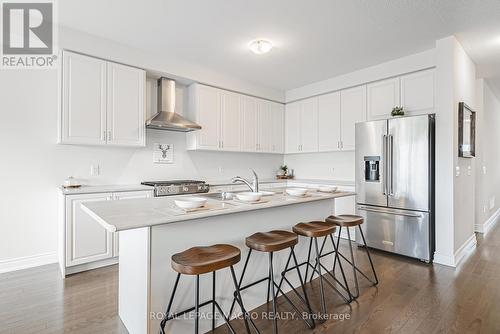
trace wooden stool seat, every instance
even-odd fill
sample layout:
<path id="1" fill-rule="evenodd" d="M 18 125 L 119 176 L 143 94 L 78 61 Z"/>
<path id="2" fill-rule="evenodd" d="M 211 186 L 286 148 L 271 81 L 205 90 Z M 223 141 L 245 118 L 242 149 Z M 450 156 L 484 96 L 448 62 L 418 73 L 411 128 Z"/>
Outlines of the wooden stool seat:
<path id="1" fill-rule="evenodd" d="M 335 224 L 329 222 L 319 221 L 312 221 L 310 222 L 305 222 L 297 224 L 293 227 L 293 231 L 297 234 L 302 236 L 311 237 L 320 237 L 327 236 L 335 232 L 336 228 Z"/>
<path id="2" fill-rule="evenodd" d="M 233 265 L 239 262 L 241 257 L 240 249 L 231 245 L 223 244 L 215 244 L 217 245 L 202 247 L 194 247 L 180 253 L 174 254 L 171 259 L 171 265 L 174 270 L 179 273 L 189 275 L 199 275 L 219 270 Z"/>
<path id="3" fill-rule="evenodd" d="M 326 222 L 329 222 L 342 227 L 354 227 L 363 224 L 364 220 L 362 216 L 353 215 L 347 214 L 343 214 L 345 215 L 339 215 L 335 216 L 333 215 L 326 218 Z"/>
<path id="4" fill-rule="evenodd" d="M 287 231 L 279 230 L 275 230 L 268 232 L 259 232 L 252 235 L 246 238 L 246 246 L 252 249 L 263 252 L 272 252 L 282 250 L 294 246 L 298 243 L 298 237 L 295 233 Z"/>

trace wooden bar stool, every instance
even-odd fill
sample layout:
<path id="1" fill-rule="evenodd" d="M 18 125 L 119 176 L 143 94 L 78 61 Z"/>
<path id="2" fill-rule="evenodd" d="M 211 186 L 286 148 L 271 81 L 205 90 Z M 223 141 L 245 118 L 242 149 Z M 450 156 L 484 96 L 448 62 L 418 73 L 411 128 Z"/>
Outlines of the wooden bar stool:
<path id="1" fill-rule="evenodd" d="M 320 295 L 322 312 L 325 316 L 327 311 L 324 289 L 324 283 L 328 284 L 344 301 L 349 302 L 352 300 L 347 282 L 342 266 L 340 264 L 340 268 L 344 283 L 340 282 L 335 275 L 335 271 L 330 272 L 320 261 L 320 258 L 333 253 L 335 258 L 339 257 L 333 237 L 333 233 L 335 233 L 336 227 L 334 224 L 322 221 L 312 221 L 297 224 L 293 227 L 293 231 L 298 235 L 310 238 L 307 261 L 297 265 L 299 267 L 306 265 L 306 280 L 307 278 L 309 268 L 312 268 L 311 280 L 315 272 L 319 275 L 320 283 Z M 323 255 L 319 250 L 317 238 L 325 237 L 322 249 L 328 237 L 331 241 L 334 249 L 332 252 Z M 334 283 L 324 277 L 322 269 L 346 292 L 347 297 L 341 292 L 337 288 Z M 311 254 L 313 241 L 314 242 L 316 257 L 316 262 L 314 266 L 311 263 Z M 288 268 L 288 270 L 293 270 L 293 268 Z"/>
<path id="2" fill-rule="evenodd" d="M 340 253 L 339 254 L 342 258 L 352 266 L 356 290 L 356 294 L 352 296 L 356 299 L 359 297 L 359 282 L 357 274 L 358 273 L 365 277 L 368 281 L 374 285 L 378 285 L 378 278 L 370 254 L 361 226 L 364 222 L 363 217 L 355 215 L 341 215 L 333 216 L 334 215 L 327 217 L 326 221 L 334 224 L 339 227 L 339 231 L 337 239 L 337 248 L 339 247 L 341 231 L 343 227 L 347 228 L 348 238 L 350 252 L 351 262 L 345 256 Z M 353 252 L 349 227 L 357 227 L 359 228 L 360 234 L 362 238 L 364 247 L 369 260 L 374 278 L 373 280 L 364 273 L 356 266 Z M 336 259 L 334 265 L 334 268 L 336 263 Z M 340 257 L 339 259 L 339 265 L 340 263 Z"/>
<path id="3" fill-rule="evenodd" d="M 306 306 L 309 314 L 313 314 L 304 285 L 303 279 L 297 264 L 297 259 L 294 250 L 295 245 L 298 243 L 298 235 L 289 231 L 276 230 L 268 232 L 262 232 L 256 233 L 246 238 L 246 246 L 249 247 L 249 250 L 240 279 L 238 283 L 237 290 L 241 291 L 263 282 L 267 281 L 267 303 L 270 298 L 269 291 L 270 289 L 272 294 L 273 320 L 273 333 L 278 334 L 277 319 L 277 305 L 276 300 L 280 292 L 287 301 L 298 314 L 303 314 L 298 308 L 281 289 L 281 283 L 278 285 L 275 280 L 273 264 L 273 253 L 290 247 L 290 254 L 284 271 L 281 277 L 284 277 L 284 273 L 288 271 L 288 266 L 292 257 L 296 265 L 298 277 L 302 288 L 303 296 L 295 289 L 288 279 L 283 278 L 291 288 L 298 297 Z M 269 254 L 269 272 L 268 276 L 241 287 L 252 251 L 264 252 Z M 311 329 L 315 327 L 315 323 L 313 317 L 301 317 L 306 324 Z M 235 298 L 231 307 L 231 313 L 237 298 L 235 291 Z M 310 318 L 310 323 L 307 318 Z"/>
<path id="4" fill-rule="evenodd" d="M 216 271 L 225 268 L 230 268 L 235 288 L 235 298 L 243 312 L 246 330 L 250 334 L 248 319 L 255 330 L 257 330 L 244 307 L 241 298 L 233 265 L 239 262 L 241 258 L 241 253 L 239 249 L 231 245 L 223 244 L 219 244 L 205 247 L 194 247 L 180 253 L 174 254 L 171 259 L 171 267 L 178 273 L 165 315 L 160 325 L 160 332 L 164 334 L 166 322 L 190 312 L 194 310 L 196 315 L 195 322 L 195 333 L 198 334 L 199 330 L 199 308 L 212 304 L 212 330 L 215 330 L 215 307 L 222 316 L 223 316 L 230 331 L 234 334 L 235 332 L 227 317 L 215 299 L 216 297 Z M 173 314 L 170 313 L 175 294 L 181 275 L 196 275 L 195 286 L 195 306 L 180 312 Z M 204 302 L 200 304 L 199 297 L 199 287 L 200 275 L 204 274 L 212 272 L 213 277 L 212 284 L 212 299 Z"/>

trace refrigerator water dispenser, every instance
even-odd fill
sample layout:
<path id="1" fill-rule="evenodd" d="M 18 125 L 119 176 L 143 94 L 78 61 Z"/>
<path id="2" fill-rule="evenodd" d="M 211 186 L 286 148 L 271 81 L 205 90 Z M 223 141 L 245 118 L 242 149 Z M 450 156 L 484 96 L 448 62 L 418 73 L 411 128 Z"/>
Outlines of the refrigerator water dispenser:
<path id="1" fill-rule="evenodd" d="M 366 156 L 364 157 L 365 167 L 365 181 L 370 182 L 379 182 L 380 180 L 380 156 Z"/>

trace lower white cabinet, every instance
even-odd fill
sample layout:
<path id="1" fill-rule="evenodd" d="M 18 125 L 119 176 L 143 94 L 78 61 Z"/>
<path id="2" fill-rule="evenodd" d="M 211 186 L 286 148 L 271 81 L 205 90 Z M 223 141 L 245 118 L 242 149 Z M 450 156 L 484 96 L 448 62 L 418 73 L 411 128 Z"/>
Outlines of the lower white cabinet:
<path id="1" fill-rule="evenodd" d="M 81 209 L 81 204 L 96 201 L 106 201 L 139 198 L 147 198 L 152 196 L 152 191 L 134 191 L 128 192 L 81 194 L 63 196 L 61 200 L 63 207 L 61 215 L 62 221 L 60 224 L 60 253 L 59 258 L 61 263 L 60 264 L 63 275 L 70 274 L 117 263 L 118 249 L 118 233 L 111 233 L 105 229 L 85 212 Z"/>

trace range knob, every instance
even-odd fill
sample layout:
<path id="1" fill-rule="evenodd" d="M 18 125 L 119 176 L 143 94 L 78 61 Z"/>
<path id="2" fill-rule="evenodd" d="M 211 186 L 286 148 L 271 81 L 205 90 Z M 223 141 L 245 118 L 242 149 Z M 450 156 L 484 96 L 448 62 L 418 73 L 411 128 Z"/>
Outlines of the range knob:
<path id="1" fill-rule="evenodd" d="M 182 190 L 185 192 L 188 192 L 189 190 L 190 189 L 186 186 L 183 186 Z"/>

